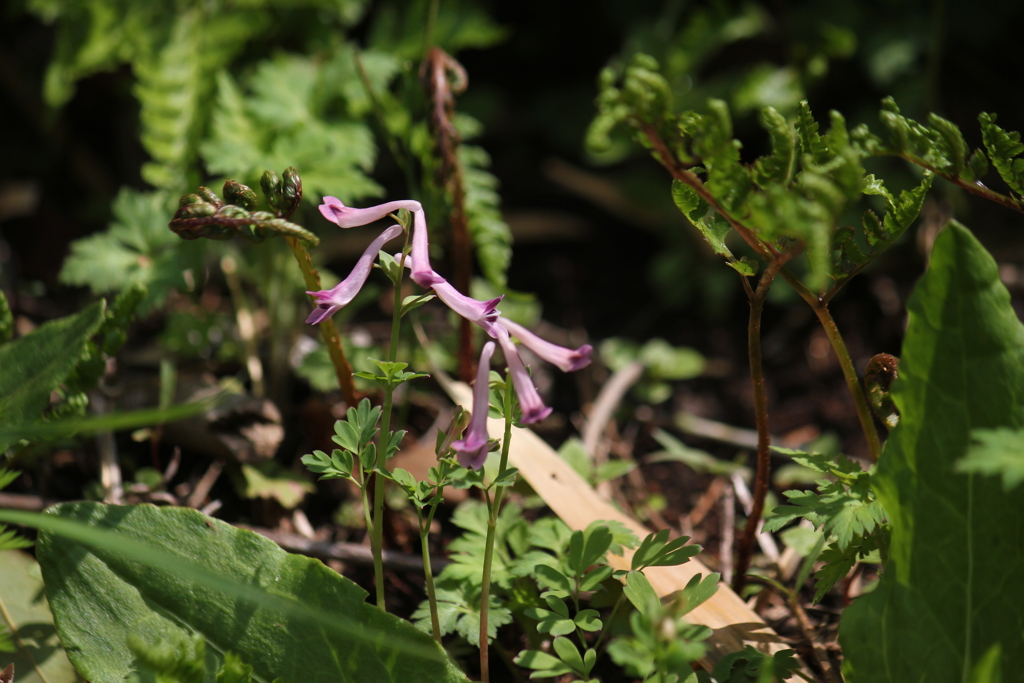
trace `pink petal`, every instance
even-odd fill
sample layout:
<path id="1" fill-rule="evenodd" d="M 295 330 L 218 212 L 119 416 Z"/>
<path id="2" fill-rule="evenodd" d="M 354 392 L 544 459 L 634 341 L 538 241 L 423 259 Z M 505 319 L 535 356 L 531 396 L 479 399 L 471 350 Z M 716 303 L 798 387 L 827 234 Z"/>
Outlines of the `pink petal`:
<path id="1" fill-rule="evenodd" d="M 312 324 L 318 324 L 335 313 L 353 300 L 367 280 L 374 260 L 384 244 L 402 233 L 402 227 L 394 224 L 382 232 L 365 250 L 348 277 L 332 289 L 306 293 L 318 298 L 316 307 L 305 322 Z"/>
<path id="2" fill-rule="evenodd" d="M 582 346 L 574 350 L 544 340 L 524 327 L 501 316 L 497 321 L 535 354 L 544 360 L 558 367 L 564 372 L 569 372 L 581 369 L 591 363 L 592 346 L 588 344 Z"/>
<path id="3" fill-rule="evenodd" d="M 318 207 L 322 215 L 328 220 L 343 228 L 348 228 L 365 225 L 380 219 L 397 210 L 406 209 L 416 214 L 423 214 L 421 203 L 413 200 L 399 200 L 361 209 L 345 206 L 337 197 L 324 197 L 324 203 Z"/>
<path id="4" fill-rule="evenodd" d="M 483 464 L 487 457 L 489 436 L 487 432 L 487 418 L 489 407 L 489 383 L 490 361 L 495 349 L 495 342 L 488 342 L 482 347 L 474 390 L 471 422 L 464 438 L 454 443 L 453 447 L 462 466 L 478 470 Z"/>
<path id="5" fill-rule="evenodd" d="M 488 333 L 496 337 L 503 350 L 522 411 L 522 423 L 527 424 L 538 422 L 549 416 L 553 409 L 544 405 L 536 389 L 519 356 L 515 346 L 511 341 L 507 330 L 501 324 L 493 324 L 485 327 Z"/>

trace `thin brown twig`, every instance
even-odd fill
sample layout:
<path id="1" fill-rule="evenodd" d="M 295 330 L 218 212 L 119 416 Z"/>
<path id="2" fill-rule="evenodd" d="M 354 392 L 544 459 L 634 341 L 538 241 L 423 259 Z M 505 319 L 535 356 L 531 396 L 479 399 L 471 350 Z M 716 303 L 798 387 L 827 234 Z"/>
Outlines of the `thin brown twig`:
<path id="1" fill-rule="evenodd" d="M 748 348 L 752 386 L 754 395 L 755 417 L 758 435 L 757 456 L 757 467 L 752 508 L 739 544 L 733 586 L 737 593 L 741 592 L 746 580 L 746 572 L 749 567 L 758 525 L 763 512 L 765 498 L 769 487 L 771 464 L 771 438 L 761 348 L 761 325 L 764 303 L 774 279 L 784 264 L 798 253 L 800 247 L 793 247 L 773 259 L 761 276 L 756 289 L 752 290 L 747 279 L 743 276 L 744 287 L 748 295 L 750 310 L 748 326 Z"/>

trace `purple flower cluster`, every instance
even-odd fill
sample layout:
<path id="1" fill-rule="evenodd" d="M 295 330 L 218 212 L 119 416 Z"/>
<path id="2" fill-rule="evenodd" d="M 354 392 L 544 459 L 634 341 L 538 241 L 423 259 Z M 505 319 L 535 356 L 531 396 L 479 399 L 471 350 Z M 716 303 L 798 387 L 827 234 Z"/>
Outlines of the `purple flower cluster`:
<path id="1" fill-rule="evenodd" d="M 502 297 L 482 302 L 462 294 L 430 267 L 427 224 L 421 203 L 413 200 L 400 200 L 362 209 L 347 207 L 335 197 L 325 197 L 320 209 L 322 216 L 343 228 L 362 226 L 380 219 L 396 210 L 405 209 L 413 213 L 412 251 L 405 259 L 405 265 L 410 268 L 412 281 L 425 288 L 432 289 L 436 297 L 459 315 L 479 325 L 502 348 L 522 410 L 522 423 L 540 422 L 553 410 L 545 406 L 512 341 L 512 335 L 542 359 L 567 372 L 580 369 L 589 364 L 592 347 L 588 344 L 572 350 L 546 341 L 519 325 L 502 317 L 497 307 Z M 474 393 L 471 422 L 464 438 L 452 444 L 463 466 L 479 469 L 486 458 L 488 438 L 486 426 L 490 361 L 495 349 L 495 342 L 487 342 L 482 349 Z M 352 301 L 367 279 L 375 257 L 384 244 L 402 233 L 401 226 L 393 225 L 382 232 L 368 247 L 348 277 L 333 289 L 307 293 L 317 298 L 316 306 L 306 323 L 318 324 Z"/>

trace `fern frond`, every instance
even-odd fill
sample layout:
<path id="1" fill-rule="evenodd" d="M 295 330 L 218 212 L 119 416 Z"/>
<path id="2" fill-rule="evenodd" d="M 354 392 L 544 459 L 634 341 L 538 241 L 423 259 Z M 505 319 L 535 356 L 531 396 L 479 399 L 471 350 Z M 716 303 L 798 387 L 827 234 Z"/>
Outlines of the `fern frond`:
<path id="1" fill-rule="evenodd" d="M 771 154 L 760 158 L 754 163 L 753 176 L 754 182 L 763 188 L 771 184 L 788 184 L 794 174 L 796 159 L 797 138 L 794 129 L 779 112 L 772 107 L 766 107 L 761 111 L 760 120 L 761 124 L 770 134 L 773 148 Z"/>
<path id="2" fill-rule="evenodd" d="M 1011 189 L 1019 195 L 1024 195 L 1024 158 L 1017 158 L 1024 150 L 1024 145 L 1021 141 L 1019 132 L 1015 131 L 1009 132 L 996 125 L 996 114 L 981 113 L 979 117 L 983 141 L 985 147 L 992 164 L 1003 179 Z"/>
<path id="3" fill-rule="evenodd" d="M 800 142 L 801 152 L 809 156 L 814 164 L 825 164 L 831 157 L 824 141 L 818 133 L 819 127 L 813 116 L 808 103 L 805 99 L 798 104 L 795 126 Z"/>
<path id="4" fill-rule="evenodd" d="M 465 192 L 465 209 L 470 235 L 476 250 L 477 258 L 484 276 L 501 291 L 506 288 L 506 276 L 511 258 L 512 234 L 500 211 L 500 198 L 497 192 L 498 179 L 488 171 L 490 158 L 482 148 L 468 145 L 461 145 L 458 152 Z"/>

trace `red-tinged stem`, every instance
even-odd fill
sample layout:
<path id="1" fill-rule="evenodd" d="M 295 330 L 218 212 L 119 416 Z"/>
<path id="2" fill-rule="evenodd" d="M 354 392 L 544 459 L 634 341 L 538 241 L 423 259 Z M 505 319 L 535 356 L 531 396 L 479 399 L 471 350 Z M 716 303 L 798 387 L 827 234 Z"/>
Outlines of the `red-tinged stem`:
<path id="1" fill-rule="evenodd" d="M 742 282 L 749 298 L 750 312 L 748 327 L 748 349 L 755 410 L 755 418 L 758 436 L 757 451 L 757 468 L 752 507 L 738 547 L 733 586 L 737 593 L 741 591 L 746 581 L 746 574 L 752 556 L 757 529 L 762 516 L 770 481 L 771 467 L 770 454 L 770 430 L 767 395 L 764 378 L 761 345 L 761 326 L 764 303 L 774 278 L 787 261 L 797 254 L 798 250 L 790 250 L 771 261 L 759 281 L 756 290 L 752 290 L 745 276 Z"/>
<path id="2" fill-rule="evenodd" d="M 794 273 L 783 267 L 778 272 L 811 307 L 818 318 L 838 358 L 872 457 L 876 462 L 880 456 L 881 444 L 868 403 L 853 361 L 828 309 L 828 302 L 807 288 Z M 779 253 L 776 249 L 757 238 L 753 231 L 723 209 L 698 176 L 684 166 L 671 152 L 652 126 L 639 124 L 639 128 L 651 145 L 657 160 L 677 179 L 694 189 L 702 199 L 723 216 L 751 248 L 770 264 Z"/>

